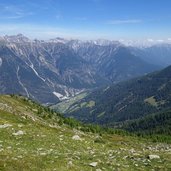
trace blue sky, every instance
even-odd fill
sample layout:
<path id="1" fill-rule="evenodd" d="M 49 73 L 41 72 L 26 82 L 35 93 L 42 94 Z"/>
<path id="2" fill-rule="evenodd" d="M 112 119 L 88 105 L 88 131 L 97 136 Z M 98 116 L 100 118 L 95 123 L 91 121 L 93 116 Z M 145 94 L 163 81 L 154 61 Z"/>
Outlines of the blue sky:
<path id="1" fill-rule="evenodd" d="M 110 39 L 160 39 L 171 39 L 171 0 L 14 0 L 0 0 L 0 35 L 22 33 L 29 37 L 45 39 L 56 37 L 65 37 L 72 38 L 91 39 L 103 38 Z"/>

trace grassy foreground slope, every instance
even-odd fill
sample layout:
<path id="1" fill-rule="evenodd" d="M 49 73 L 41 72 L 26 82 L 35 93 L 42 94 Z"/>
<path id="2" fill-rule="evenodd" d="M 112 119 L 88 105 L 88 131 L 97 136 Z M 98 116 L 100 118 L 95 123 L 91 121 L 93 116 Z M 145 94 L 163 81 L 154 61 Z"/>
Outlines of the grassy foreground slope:
<path id="1" fill-rule="evenodd" d="M 20 171 L 28 171 L 26 170 L 40 171 L 44 170 L 49 171 L 78 171 L 108 171 L 119 170 L 123 171 L 146 170 L 171 170 L 171 145 L 162 143 L 154 143 L 134 137 L 123 136 L 114 134 L 114 135 L 105 134 L 101 135 L 89 132 L 83 132 L 79 130 L 62 123 L 62 118 L 53 113 L 30 101 L 28 101 L 20 97 L 0 96 L 0 170 L 9 171 L 13 170 Z M 158 155 L 157 159 L 153 156 L 148 155 Z"/>

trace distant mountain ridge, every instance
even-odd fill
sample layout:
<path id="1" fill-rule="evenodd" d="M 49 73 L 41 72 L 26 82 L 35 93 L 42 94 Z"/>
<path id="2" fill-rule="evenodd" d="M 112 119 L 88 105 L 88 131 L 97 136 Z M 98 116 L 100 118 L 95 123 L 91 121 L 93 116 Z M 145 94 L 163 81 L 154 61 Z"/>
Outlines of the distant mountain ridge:
<path id="1" fill-rule="evenodd" d="M 116 83 L 123 80 L 127 80 L 134 77 L 146 74 L 159 68 L 144 61 L 130 51 L 127 47 L 116 41 L 108 41 L 104 40 L 92 41 L 67 40 L 67 39 L 58 38 L 47 41 L 39 40 L 31 40 L 20 33 L 19 35 L 13 36 L 5 36 L 0 38 L 0 71 L 1 75 L 0 80 L 0 94 L 22 94 L 42 103 L 52 104 L 64 99 L 66 99 L 88 89 L 92 89 L 113 83 Z"/>
<path id="2" fill-rule="evenodd" d="M 171 65 L 171 44 L 162 43 L 164 44 L 159 44 L 153 45 L 149 47 L 141 48 L 131 47 L 130 49 L 132 53 L 138 56 L 142 59 L 149 63 L 155 64 L 156 65 L 165 67 Z"/>

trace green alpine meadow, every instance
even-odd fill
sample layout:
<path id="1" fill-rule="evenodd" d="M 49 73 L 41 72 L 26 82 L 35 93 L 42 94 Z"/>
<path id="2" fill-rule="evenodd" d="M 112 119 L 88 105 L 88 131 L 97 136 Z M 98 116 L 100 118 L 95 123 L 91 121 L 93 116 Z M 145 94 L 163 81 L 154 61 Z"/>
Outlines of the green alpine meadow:
<path id="1" fill-rule="evenodd" d="M 66 170 L 76 171 L 85 170 L 101 171 L 106 170 L 121 170 L 125 171 L 130 170 L 171 170 L 171 145 L 164 142 L 157 142 L 149 138 L 142 138 L 134 135 L 130 135 L 126 132 L 114 130 L 104 129 L 97 126 L 91 126 L 83 124 L 71 119 L 66 119 L 59 114 L 32 101 L 24 98 L 21 96 L 0 95 L 0 170 L 4 171 L 9 170 L 30 170 L 34 171 L 43 170 L 47 170 L 51 171 Z"/>

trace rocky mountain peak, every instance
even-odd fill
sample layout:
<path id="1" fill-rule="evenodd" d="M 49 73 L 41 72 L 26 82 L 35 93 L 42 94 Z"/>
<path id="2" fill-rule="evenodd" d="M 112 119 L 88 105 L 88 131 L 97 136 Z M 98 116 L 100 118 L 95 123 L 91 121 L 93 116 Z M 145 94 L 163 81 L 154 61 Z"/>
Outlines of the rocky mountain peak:
<path id="1" fill-rule="evenodd" d="M 25 42 L 30 42 L 30 39 L 22 34 L 19 34 L 15 35 L 9 35 L 11 36 L 6 35 L 3 37 L 5 41 L 10 42 L 16 43 Z"/>

